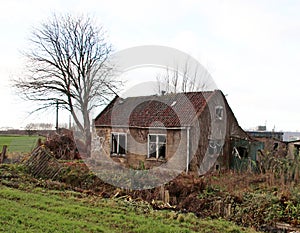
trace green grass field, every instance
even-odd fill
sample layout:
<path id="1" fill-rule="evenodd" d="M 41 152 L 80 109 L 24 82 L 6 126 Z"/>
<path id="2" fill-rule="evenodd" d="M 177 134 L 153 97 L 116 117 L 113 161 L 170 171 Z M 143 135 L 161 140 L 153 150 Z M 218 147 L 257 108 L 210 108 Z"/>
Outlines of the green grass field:
<path id="1" fill-rule="evenodd" d="M 127 201 L 124 199 L 110 199 L 98 198 L 94 196 L 90 197 L 82 197 L 81 194 L 69 191 L 62 192 L 39 189 L 35 189 L 29 192 L 10 188 L 0 185 L 0 232 L 139 232 L 143 233 L 152 232 L 208 232 L 221 233 L 256 232 L 249 229 L 243 229 L 229 222 L 222 220 L 201 220 L 197 218 L 192 214 L 179 214 L 172 211 L 156 211 L 151 208 L 149 204 Z"/>
<path id="2" fill-rule="evenodd" d="M 27 153 L 31 152 L 34 147 L 36 146 L 38 138 L 41 138 L 38 136 L 28 136 L 8 135 L 0 135 L 0 151 L 2 151 L 3 145 L 7 145 L 8 147 L 9 148 L 7 150 L 8 154 L 16 152 L 23 153 Z"/>

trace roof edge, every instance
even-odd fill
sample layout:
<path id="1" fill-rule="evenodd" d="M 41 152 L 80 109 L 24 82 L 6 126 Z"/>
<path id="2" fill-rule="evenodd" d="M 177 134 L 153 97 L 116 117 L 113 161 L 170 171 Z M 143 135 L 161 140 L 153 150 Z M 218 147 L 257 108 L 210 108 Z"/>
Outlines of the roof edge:
<path id="1" fill-rule="evenodd" d="M 96 122 L 99 117 L 113 104 L 120 98 L 117 94 L 111 102 L 110 100 L 110 102 L 99 114 L 95 117 L 94 122 Z"/>

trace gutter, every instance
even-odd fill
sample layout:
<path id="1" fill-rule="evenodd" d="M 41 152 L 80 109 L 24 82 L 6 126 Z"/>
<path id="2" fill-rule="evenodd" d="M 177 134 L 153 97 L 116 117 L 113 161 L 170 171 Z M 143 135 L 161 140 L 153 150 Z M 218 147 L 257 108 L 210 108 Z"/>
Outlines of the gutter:
<path id="1" fill-rule="evenodd" d="M 144 129 L 156 129 L 161 130 L 159 129 L 164 130 L 173 130 L 171 129 L 178 130 L 184 130 L 188 128 L 190 128 L 185 126 L 179 127 L 160 127 L 162 126 L 156 127 L 154 126 L 150 127 L 136 126 L 120 125 L 95 125 L 95 128 L 102 128 L 106 127 L 113 128 L 127 128 Z"/>
<path id="2" fill-rule="evenodd" d="M 189 170 L 190 156 L 190 127 L 188 127 L 186 128 L 187 132 L 187 138 L 186 136 L 187 140 L 187 155 L 186 159 L 187 157 L 186 162 L 186 173 L 187 175 Z"/>

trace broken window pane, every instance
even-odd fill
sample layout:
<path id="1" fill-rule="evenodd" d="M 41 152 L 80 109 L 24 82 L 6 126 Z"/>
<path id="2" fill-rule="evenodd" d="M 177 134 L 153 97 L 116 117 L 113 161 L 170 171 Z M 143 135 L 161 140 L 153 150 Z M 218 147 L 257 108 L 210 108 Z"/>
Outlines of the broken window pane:
<path id="1" fill-rule="evenodd" d="M 117 140 L 116 135 L 112 134 L 112 144 L 111 153 L 117 153 Z"/>
<path id="2" fill-rule="evenodd" d="M 118 150 L 119 154 L 125 154 L 125 144 L 126 142 L 125 135 L 119 134 L 119 152 Z"/>
<path id="3" fill-rule="evenodd" d="M 111 153 L 114 154 L 126 154 L 126 134 L 122 133 L 112 133 Z"/>
<path id="4" fill-rule="evenodd" d="M 165 159 L 166 153 L 166 145 L 164 144 L 165 145 L 160 145 L 159 148 L 159 154 L 158 158 L 161 159 Z"/>
<path id="5" fill-rule="evenodd" d="M 149 146 L 149 158 L 156 158 L 156 143 L 151 143 L 150 141 Z"/>
<path id="6" fill-rule="evenodd" d="M 157 136 L 159 137 L 159 143 L 165 143 L 166 141 L 166 136 L 162 135 Z"/>
<path id="7" fill-rule="evenodd" d="M 156 135 L 149 135 L 149 138 L 150 142 L 156 142 Z"/>
<path id="8" fill-rule="evenodd" d="M 151 134 L 150 136 L 149 134 L 148 151 L 148 158 L 164 159 L 166 156 L 166 135 L 159 135 Z"/>

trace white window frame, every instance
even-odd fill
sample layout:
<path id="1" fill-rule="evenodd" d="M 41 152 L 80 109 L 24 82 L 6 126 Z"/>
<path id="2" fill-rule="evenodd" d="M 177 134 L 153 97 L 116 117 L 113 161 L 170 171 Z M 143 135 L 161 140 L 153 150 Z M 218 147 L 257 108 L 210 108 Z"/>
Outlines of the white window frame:
<path id="1" fill-rule="evenodd" d="M 114 155 L 121 155 L 125 156 L 127 151 L 127 135 L 126 133 L 118 132 L 111 132 L 111 145 L 110 150 L 111 148 L 111 153 L 112 157 Z M 119 140 L 120 136 L 120 135 L 124 135 L 125 137 L 125 149 L 124 147 L 125 152 L 124 154 L 120 154 L 119 152 L 120 138 Z M 113 135 L 117 136 L 117 153 L 113 152 Z"/>
<path id="2" fill-rule="evenodd" d="M 215 107 L 215 118 L 218 120 L 223 120 L 224 116 L 224 107 L 220 105 L 216 106 Z M 221 115 L 217 114 L 217 110 L 218 111 L 221 110 Z"/>
<path id="3" fill-rule="evenodd" d="M 154 159 L 159 159 L 160 155 L 159 157 L 159 146 L 156 146 L 160 144 L 159 141 L 159 136 L 164 136 L 165 138 L 165 144 L 164 142 L 165 148 L 165 154 L 164 159 L 166 158 L 167 152 L 167 135 L 165 134 L 158 134 L 152 133 L 154 134 L 148 134 L 148 151 L 147 158 L 149 159 L 153 159 L 151 158 L 150 157 L 150 136 L 155 136 L 156 138 L 156 143 L 155 141 L 156 149 L 156 158 Z"/>

